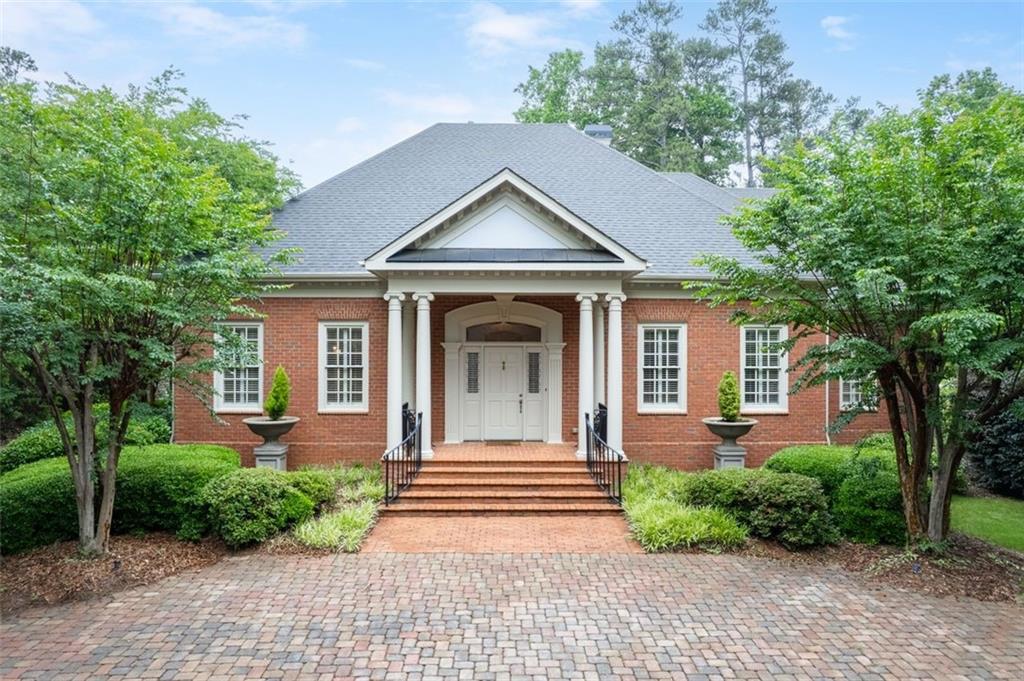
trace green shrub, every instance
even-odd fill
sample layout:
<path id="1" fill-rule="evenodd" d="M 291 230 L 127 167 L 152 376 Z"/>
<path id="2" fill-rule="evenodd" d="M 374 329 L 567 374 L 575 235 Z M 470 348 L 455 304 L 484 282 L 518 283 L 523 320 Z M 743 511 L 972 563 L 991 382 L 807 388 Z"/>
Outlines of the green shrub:
<path id="1" fill-rule="evenodd" d="M 264 468 L 246 468 L 216 479 L 209 483 L 202 493 L 203 504 L 207 511 L 211 529 L 224 539 L 229 546 L 236 548 L 265 541 L 294 524 L 305 520 L 312 516 L 314 507 L 313 501 L 290 484 L 287 474 Z"/>
<path id="2" fill-rule="evenodd" d="M 157 445 L 146 447 L 126 447 L 122 452 L 118 468 L 118 486 L 115 501 L 113 531 L 157 530 L 183 532 L 183 528 L 194 530 L 197 496 L 210 480 L 239 468 L 239 456 L 234 450 L 210 445 Z M 0 517 L 3 521 L 3 530 L 0 534 L 0 553 L 9 554 L 61 540 L 75 539 L 78 535 L 77 507 L 69 466 L 64 458 L 49 458 L 22 466 L 0 477 Z"/>
<path id="3" fill-rule="evenodd" d="M 724 421 L 733 422 L 738 421 L 740 416 L 740 396 L 738 383 L 736 374 L 730 371 L 726 371 L 723 375 L 718 385 L 717 398 L 720 416 Z"/>
<path id="4" fill-rule="evenodd" d="M 377 513 L 377 504 L 369 500 L 360 504 L 344 508 L 304 522 L 298 525 L 293 533 L 297 541 L 304 545 L 314 548 L 354 552 L 358 550 L 364 538 L 372 526 Z"/>
<path id="5" fill-rule="evenodd" d="M 793 473 L 811 477 L 819 481 L 827 497 L 831 500 L 848 474 L 851 460 L 854 454 L 853 446 L 802 445 L 788 447 L 777 452 L 765 462 L 764 467 L 770 470 L 781 473 Z"/>
<path id="6" fill-rule="evenodd" d="M 314 503 L 314 507 L 319 510 L 332 504 L 336 497 L 336 478 L 329 470 L 312 468 L 307 468 L 301 470 L 286 473 L 288 482 L 293 487 L 304 494 Z"/>
<path id="7" fill-rule="evenodd" d="M 850 472 L 837 491 L 834 507 L 835 516 L 844 535 L 853 541 L 869 543 L 900 544 L 906 539 L 906 526 L 903 511 L 902 494 L 897 474 L 872 458 L 858 458 L 852 463 Z"/>
<path id="8" fill-rule="evenodd" d="M 633 534 L 644 549 L 649 552 L 654 552 L 696 547 L 718 549 L 742 545 L 746 539 L 747 532 L 734 518 L 724 511 L 714 508 L 696 508 L 682 505 L 667 499 L 653 498 L 627 506 L 627 513 Z"/>
<path id="9" fill-rule="evenodd" d="M 1018 498 L 1024 499 L 1024 418 L 1011 411 L 1007 411 L 978 432 L 975 440 L 967 449 L 967 458 L 973 478 L 980 485 L 991 491 Z"/>
<path id="10" fill-rule="evenodd" d="M 686 495 L 680 494 L 680 490 L 685 488 L 686 481 L 690 474 L 677 470 L 647 464 L 629 465 L 622 492 L 624 505 L 651 499 L 677 499 Z"/>
<path id="11" fill-rule="evenodd" d="M 270 420 L 277 420 L 284 416 L 289 406 L 291 386 L 289 378 L 285 370 L 282 366 L 278 366 L 275 371 L 271 387 L 264 404 L 264 410 Z"/>
<path id="12" fill-rule="evenodd" d="M 698 506 L 712 506 L 728 511 L 749 528 L 752 534 L 766 538 L 773 538 L 790 547 L 799 548 L 831 543 L 837 539 L 836 529 L 828 509 L 828 502 L 818 480 L 804 476 L 761 469 L 726 469 L 705 472 L 690 476 L 687 482 L 680 490 L 680 502 Z"/>
<path id="13" fill-rule="evenodd" d="M 347 503 L 359 503 L 363 501 L 371 501 L 378 502 L 384 499 L 385 490 L 379 466 L 364 467 L 360 464 L 346 466 L 338 466 L 330 470 L 336 481 L 339 496 L 341 500 Z"/>
<path id="14" fill-rule="evenodd" d="M 57 426 L 50 419 L 28 428 L 0 449 L 0 473 L 6 473 L 22 465 L 47 458 L 65 457 L 63 445 Z M 154 407 L 144 404 L 137 404 L 133 407 L 132 418 L 126 431 L 125 446 L 141 446 L 170 442 L 171 432 L 169 411 L 163 406 Z M 108 440 L 108 423 L 109 407 L 102 402 L 93 406 L 96 422 L 97 449 L 105 447 Z M 65 412 L 63 418 L 70 434 L 74 436 L 74 428 L 69 411 Z"/>

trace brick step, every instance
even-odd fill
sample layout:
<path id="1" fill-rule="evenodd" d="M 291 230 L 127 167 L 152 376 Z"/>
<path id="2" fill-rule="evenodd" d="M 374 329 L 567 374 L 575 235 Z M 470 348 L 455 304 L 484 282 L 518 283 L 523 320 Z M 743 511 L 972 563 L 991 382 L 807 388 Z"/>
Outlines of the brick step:
<path id="1" fill-rule="evenodd" d="M 452 503 L 407 504 L 400 499 L 399 502 L 383 508 L 384 514 L 405 515 L 533 515 L 541 514 L 586 515 L 616 515 L 621 513 L 621 509 L 616 505 L 606 501 L 540 504 L 528 503 L 517 504 L 481 502 L 456 504 Z"/>
<path id="2" fill-rule="evenodd" d="M 542 491 L 531 490 L 523 491 L 518 490 L 490 491 L 460 489 L 447 491 L 418 489 L 414 486 L 401 494 L 400 503 L 475 503 L 479 502 L 498 503 L 573 503 L 580 501 L 607 500 L 606 495 L 598 489 L 575 491 L 558 490 Z"/>
<path id="3" fill-rule="evenodd" d="M 573 478 L 574 477 L 588 477 L 588 473 L 585 467 L 569 466 L 533 466 L 527 467 L 501 465 L 497 466 L 450 466 L 442 467 L 424 466 L 419 477 L 441 475 L 450 477 L 459 476 L 482 476 L 521 477 L 552 476 Z"/>
<path id="4" fill-rule="evenodd" d="M 546 481 L 533 479 L 511 479 L 494 478 L 490 479 L 464 478 L 447 479 L 443 478 L 427 479 L 417 478 L 409 489 L 430 492 L 488 493 L 502 495 L 508 492 L 588 492 L 598 489 L 591 480 L 564 480 L 553 478 Z M 408 491 L 402 493 L 403 498 Z"/>
<path id="5" fill-rule="evenodd" d="M 576 460 L 572 458 L 557 459 L 547 458 L 504 458 L 500 459 L 456 458 L 446 457 L 442 459 L 435 459 L 424 461 L 424 469 L 431 468 L 474 467 L 493 468 L 575 467 L 585 468 L 587 462 Z"/>

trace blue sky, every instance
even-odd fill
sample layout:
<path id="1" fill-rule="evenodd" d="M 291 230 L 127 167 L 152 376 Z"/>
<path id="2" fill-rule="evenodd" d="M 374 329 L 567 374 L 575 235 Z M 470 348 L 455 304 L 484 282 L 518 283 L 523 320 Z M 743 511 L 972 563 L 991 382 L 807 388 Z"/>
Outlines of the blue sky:
<path id="1" fill-rule="evenodd" d="M 512 88 L 525 77 L 527 64 L 541 65 L 550 51 L 571 47 L 591 52 L 595 42 L 609 40 L 611 19 L 633 2 L 568 1 L 564 2 L 290 2 L 264 0 L 212 3 L 186 2 L 109 3 L 66 0 L 0 0 L 0 43 L 28 51 L 36 58 L 42 79 L 60 79 L 65 71 L 92 85 L 107 84 L 119 89 L 145 80 L 172 64 L 186 73 L 185 85 L 223 114 L 248 114 L 246 129 L 252 136 L 271 141 L 308 187 L 436 121 L 508 122 L 519 101 Z M 1015 87 L 1024 89 L 1024 1 L 1008 2 L 778 2 L 778 27 L 789 45 L 796 75 L 811 79 L 842 99 L 852 96 L 907 108 L 933 74 L 990 66 Z M 711 2 L 685 2 L 678 31 L 693 35 Z"/>

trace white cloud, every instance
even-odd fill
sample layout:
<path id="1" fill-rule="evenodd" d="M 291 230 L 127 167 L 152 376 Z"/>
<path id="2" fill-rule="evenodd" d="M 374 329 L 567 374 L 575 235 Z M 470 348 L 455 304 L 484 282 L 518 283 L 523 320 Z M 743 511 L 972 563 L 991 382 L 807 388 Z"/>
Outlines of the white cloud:
<path id="1" fill-rule="evenodd" d="M 982 31 L 962 34 L 955 39 L 957 43 L 973 45 L 991 45 L 1002 37 L 998 34 L 993 32 Z"/>
<path id="2" fill-rule="evenodd" d="M 851 20 L 850 17 L 831 15 L 825 17 L 820 20 L 820 25 L 824 31 L 826 36 L 836 41 L 835 49 L 839 51 L 849 51 L 853 49 L 853 41 L 858 35 L 847 28 Z"/>
<path id="3" fill-rule="evenodd" d="M 384 102 L 390 105 L 419 113 L 439 115 L 457 119 L 467 118 L 477 108 L 472 101 L 462 95 L 442 94 L 415 94 L 405 93 L 394 90 L 381 90 L 378 95 Z"/>
<path id="4" fill-rule="evenodd" d="M 577 16 L 583 16 L 591 14 L 595 12 L 602 6 L 602 0 L 562 0 L 562 4 L 570 14 Z"/>
<path id="5" fill-rule="evenodd" d="M 335 131 L 342 134 L 353 132 L 365 129 L 366 126 L 364 121 L 358 117 L 351 116 L 340 119 L 335 126 Z"/>
<path id="6" fill-rule="evenodd" d="M 541 12 L 514 14 L 495 4 L 488 2 L 478 2 L 473 4 L 467 16 L 469 22 L 466 31 L 469 43 L 472 48 L 487 56 L 499 55 L 514 49 L 561 46 L 566 42 L 549 33 L 555 26 L 555 20 L 549 15 Z"/>
<path id="7" fill-rule="evenodd" d="M 102 26 L 89 9 L 81 3 L 68 0 L 62 0 L 55 2 L 14 2 L 0 3 L 0 24 L 2 31 L 1 39 L 3 43 L 18 46 L 20 42 L 45 36 L 52 40 L 58 40 L 70 37 L 80 37 L 97 32 Z"/>
<path id="8" fill-rule="evenodd" d="M 945 68 L 952 72 L 957 73 L 967 70 L 982 70 L 993 65 L 990 61 L 979 59 L 974 60 L 964 59 L 954 55 L 950 55 L 944 62 Z"/>
<path id="9" fill-rule="evenodd" d="M 308 36 L 304 25 L 269 14 L 236 16 L 228 15 L 190 1 L 191 2 L 162 3 L 152 6 L 158 19 L 164 24 L 165 29 L 169 34 L 202 40 L 205 47 L 240 47 L 254 44 L 283 45 L 294 47 L 302 45 Z"/>
<path id="10" fill-rule="evenodd" d="M 385 69 L 385 65 L 382 63 L 370 60 L 357 58 L 347 58 L 342 61 L 348 65 L 354 68 L 367 71 L 379 71 Z"/>

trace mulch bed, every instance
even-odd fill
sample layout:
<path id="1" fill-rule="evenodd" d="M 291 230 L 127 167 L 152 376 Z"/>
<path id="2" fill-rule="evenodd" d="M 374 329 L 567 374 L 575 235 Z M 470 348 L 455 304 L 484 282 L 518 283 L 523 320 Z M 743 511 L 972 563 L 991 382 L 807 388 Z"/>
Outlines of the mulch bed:
<path id="1" fill-rule="evenodd" d="M 1000 548 L 986 542 L 960 534 L 951 534 L 945 552 L 913 552 L 902 547 L 865 545 L 846 542 L 833 546 L 793 553 L 772 542 L 751 541 L 741 554 L 800 564 L 837 566 L 854 573 L 877 585 L 909 590 L 936 596 L 959 598 L 967 597 L 984 601 L 1015 602 L 1024 605 L 1024 554 Z"/>
<path id="2" fill-rule="evenodd" d="M 221 541 L 209 539 L 198 543 L 182 542 L 170 534 L 153 533 L 140 536 L 112 536 L 110 554 L 100 559 L 84 559 L 77 555 L 77 542 L 62 542 L 17 555 L 4 557 L 0 566 L 0 613 L 8 615 L 31 606 L 49 605 L 116 592 L 130 587 L 151 583 L 180 572 L 214 564 L 229 553 Z"/>

